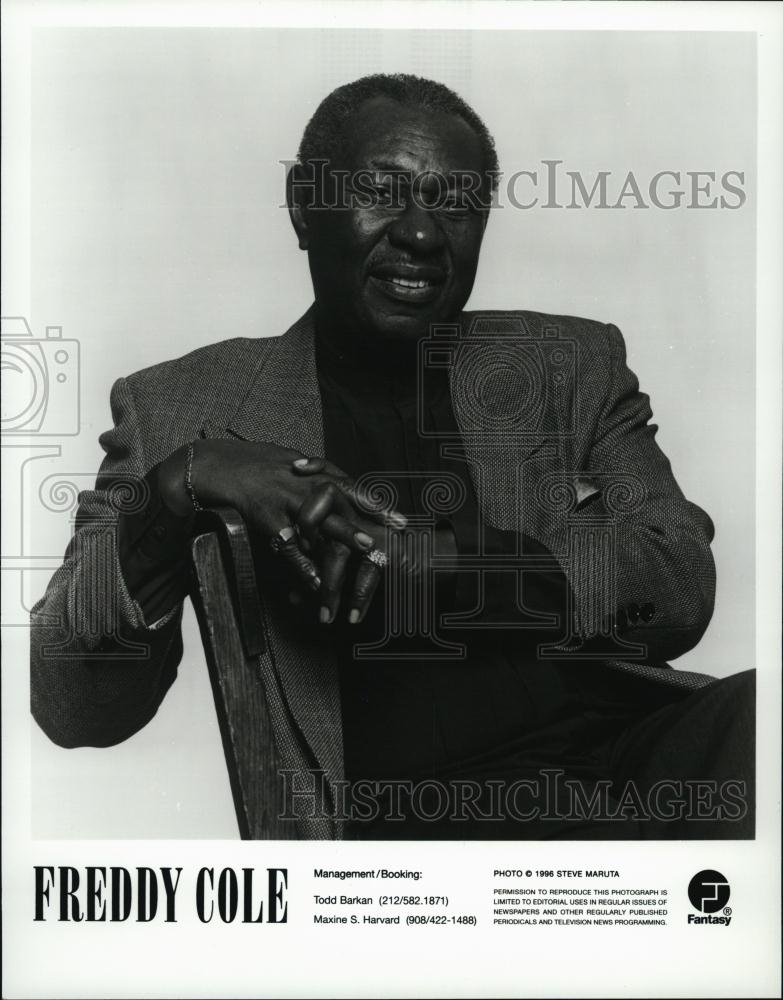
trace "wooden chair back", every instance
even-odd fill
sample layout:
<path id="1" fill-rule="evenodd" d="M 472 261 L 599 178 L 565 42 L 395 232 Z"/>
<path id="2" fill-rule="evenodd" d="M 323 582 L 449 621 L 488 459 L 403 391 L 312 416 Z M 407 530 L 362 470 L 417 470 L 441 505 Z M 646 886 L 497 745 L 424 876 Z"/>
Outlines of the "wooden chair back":
<path id="1" fill-rule="evenodd" d="M 258 659 L 266 650 L 262 610 L 247 527 L 236 510 L 224 508 L 207 511 L 200 517 L 199 530 L 191 545 L 193 580 L 191 595 L 197 616 L 208 666 L 241 839 L 295 839 L 297 834 L 294 821 L 279 819 L 284 811 L 283 788 L 280 776 L 281 760 L 275 744 L 267 698 Z"/>

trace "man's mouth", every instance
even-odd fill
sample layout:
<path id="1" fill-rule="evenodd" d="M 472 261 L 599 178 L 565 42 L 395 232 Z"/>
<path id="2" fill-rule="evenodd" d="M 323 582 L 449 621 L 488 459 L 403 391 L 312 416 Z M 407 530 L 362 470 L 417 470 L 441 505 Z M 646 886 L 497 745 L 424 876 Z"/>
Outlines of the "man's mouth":
<path id="1" fill-rule="evenodd" d="M 377 267 L 371 271 L 370 279 L 374 286 L 392 299 L 417 304 L 429 303 L 438 295 L 440 287 L 445 282 L 445 274 L 441 269 L 432 267 L 404 267 L 387 265 Z"/>
<path id="2" fill-rule="evenodd" d="M 432 287 L 434 283 L 424 279 L 415 280 L 411 280 L 399 277 L 392 277 L 385 280 L 390 280 L 393 284 L 408 288 L 419 288 Z"/>

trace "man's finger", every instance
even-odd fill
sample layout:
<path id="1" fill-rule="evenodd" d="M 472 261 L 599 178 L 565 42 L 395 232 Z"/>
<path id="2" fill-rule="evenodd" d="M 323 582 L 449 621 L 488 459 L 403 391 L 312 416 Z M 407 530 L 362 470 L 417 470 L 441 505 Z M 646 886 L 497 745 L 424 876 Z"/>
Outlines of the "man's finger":
<path id="1" fill-rule="evenodd" d="M 353 523 L 349 518 L 334 512 L 334 508 L 346 504 L 334 485 L 327 483 L 311 495 L 301 506 L 296 516 L 296 523 L 301 533 L 314 549 L 320 537 L 341 543 L 358 552 L 366 552 L 373 548 L 374 540 L 372 536 Z M 348 505 L 348 511 L 353 512 Z"/>
<path id="2" fill-rule="evenodd" d="M 370 533 L 359 528 L 349 519 L 338 514 L 328 514 L 321 524 L 321 532 L 324 537 L 334 541 L 339 542 L 353 550 L 362 553 L 366 552 L 372 549 L 376 543 L 374 538 Z"/>
<path id="3" fill-rule="evenodd" d="M 292 540 L 281 546 L 277 550 L 277 555 L 284 560 L 296 580 L 312 591 L 320 590 L 321 580 L 318 570 L 315 565 L 301 550 L 296 542 Z"/>
<path id="4" fill-rule="evenodd" d="M 312 457 L 310 458 L 302 458 L 295 460 L 292 464 L 293 471 L 302 475 L 311 475 L 323 472 L 329 463 L 323 458 Z"/>
<path id="5" fill-rule="evenodd" d="M 313 547 L 317 546 L 323 526 L 342 499 L 338 490 L 334 483 L 327 482 L 316 488 L 304 502 L 297 512 L 296 517 L 297 528 Z M 355 528 L 351 535 L 359 529 Z M 349 539 L 345 540 L 350 544 Z"/>
<path id="6" fill-rule="evenodd" d="M 319 487 L 303 502 L 296 515 L 297 528 L 313 547 L 318 541 L 321 524 L 334 508 L 337 502 L 338 492 L 336 487 L 330 483 L 326 483 Z"/>
<path id="7" fill-rule="evenodd" d="M 344 480 L 337 484 L 342 491 L 348 497 L 355 508 L 364 516 L 385 526 L 400 529 L 404 528 L 407 524 L 407 518 L 381 497 L 373 494 L 371 489 L 357 485 L 352 481 Z"/>
<path id="8" fill-rule="evenodd" d="M 353 480 L 332 463 L 325 458 L 311 457 L 295 460 L 292 464 L 292 470 L 301 475 L 310 475 L 323 474 L 329 476 L 333 485 L 348 499 L 356 510 L 379 523 L 396 528 L 404 528 L 408 522 L 403 514 L 387 504 L 380 503 L 378 497 L 373 497 L 370 491 L 364 488 L 357 487 Z"/>
<path id="9" fill-rule="evenodd" d="M 331 623 L 335 618 L 339 609 L 341 596 L 345 580 L 348 563 L 352 553 L 350 548 L 338 542 L 331 541 L 322 548 L 322 582 L 319 594 L 321 605 L 319 615 L 321 623 L 326 624 Z"/>
<path id="10" fill-rule="evenodd" d="M 366 558 L 362 558 L 358 566 L 349 605 L 349 623 L 355 624 L 363 620 L 380 581 L 382 569 Z"/>

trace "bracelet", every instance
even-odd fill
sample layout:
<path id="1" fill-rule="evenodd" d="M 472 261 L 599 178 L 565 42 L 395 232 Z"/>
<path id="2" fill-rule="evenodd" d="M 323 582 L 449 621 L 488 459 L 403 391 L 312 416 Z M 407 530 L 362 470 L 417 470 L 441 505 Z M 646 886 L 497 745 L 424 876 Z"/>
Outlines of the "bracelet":
<path id="1" fill-rule="evenodd" d="M 192 468 L 194 456 L 194 446 L 192 441 L 187 446 L 187 452 L 185 474 L 185 486 L 195 511 L 199 512 L 204 510 L 195 493 L 192 482 Z"/>

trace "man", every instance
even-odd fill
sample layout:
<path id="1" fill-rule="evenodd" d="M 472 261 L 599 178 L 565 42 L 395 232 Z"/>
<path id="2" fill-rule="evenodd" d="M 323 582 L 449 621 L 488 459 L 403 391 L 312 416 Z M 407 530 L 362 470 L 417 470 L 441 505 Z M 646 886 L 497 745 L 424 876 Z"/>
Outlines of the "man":
<path id="1" fill-rule="evenodd" d="M 499 166 L 491 137 L 480 118 L 455 93 L 432 81 L 398 75 L 366 77 L 329 94 L 308 125 L 288 181 L 288 204 L 299 245 L 308 255 L 316 303 L 284 336 L 223 342 L 118 381 L 111 396 L 115 427 L 100 439 L 107 454 L 95 490 L 82 496 L 76 536 L 34 615 L 32 711 L 50 737 L 64 746 L 116 744 L 150 720 L 173 680 L 182 651 L 180 624 L 189 542 L 198 509 L 235 507 L 247 522 L 258 548 L 269 640 L 265 677 L 278 750 L 287 769 L 326 774 L 327 808 L 298 820 L 303 837 L 572 837 L 751 836 L 752 672 L 718 681 L 670 670 L 665 662 L 693 648 L 709 623 L 714 593 L 710 518 L 684 498 L 656 441 L 649 403 L 626 365 L 623 338 L 613 325 L 526 312 L 466 313 Z M 139 487 L 131 498 L 122 493 L 123 479 Z"/>

